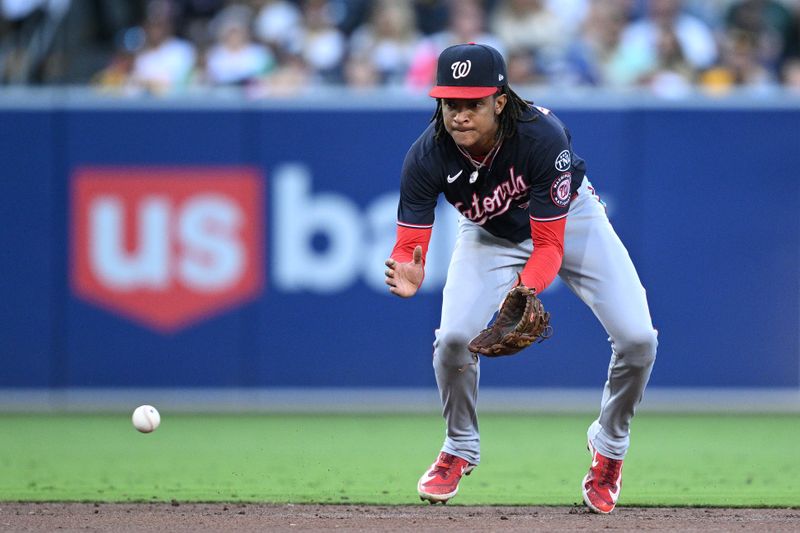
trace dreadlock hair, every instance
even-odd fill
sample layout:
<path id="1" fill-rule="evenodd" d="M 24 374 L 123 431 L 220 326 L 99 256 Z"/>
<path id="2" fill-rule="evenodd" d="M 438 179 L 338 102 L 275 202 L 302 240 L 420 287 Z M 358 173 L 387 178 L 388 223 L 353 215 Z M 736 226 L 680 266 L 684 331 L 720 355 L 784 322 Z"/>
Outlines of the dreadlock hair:
<path id="1" fill-rule="evenodd" d="M 529 111 L 533 103 L 520 97 L 507 85 L 498 88 L 498 92 L 493 96 L 496 98 L 504 94 L 507 96 L 507 102 L 503 110 L 499 116 L 499 125 L 497 133 L 497 138 L 509 138 L 516 134 L 518 122 L 530 122 L 536 120 L 537 115 L 533 114 L 528 118 L 524 118 L 524 114 Z M 435 111 L 430 121 L 435 123 L 435 138 L 438 140 L 444 138 L 447 133 L 444 124 L 442 108 L 442 99 L 438 97 Z"/>

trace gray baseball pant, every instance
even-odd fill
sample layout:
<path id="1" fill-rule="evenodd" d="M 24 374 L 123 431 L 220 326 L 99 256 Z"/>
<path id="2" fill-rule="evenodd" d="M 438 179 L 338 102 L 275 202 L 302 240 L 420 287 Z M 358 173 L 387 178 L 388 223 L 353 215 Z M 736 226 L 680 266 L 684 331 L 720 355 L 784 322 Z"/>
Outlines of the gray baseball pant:
<path id="1" fill-rule="evenodd" d="M 564 256 L 559 275 L 568 287 L 589 306 L 608 334 L 612 352 L 598 417 L 591 425 L 587 433 L 595 448 L 604 456 L 623 460 L 629 446 L 630 422 L 641 399 L 655 361 L 657 344 L 657 331 L 653 328 L 645 293 L 629 254 L 611 226 L 603 206 L 585 177 L 576 197 L 571 203 L 565 229 Z M 435 332 L 433 364 L 448 432 L 442 450 L 476 464 L 480 463 L 480 442 L 477 409 L 480 368 L 479 358 L 467 350 L 468 341 L 485 327 L 531 254 L 532 240 L 517 244 L 494 236 L 462 216 L 459 222 L 459 231 L 444 290 L 440 327 Z"/>

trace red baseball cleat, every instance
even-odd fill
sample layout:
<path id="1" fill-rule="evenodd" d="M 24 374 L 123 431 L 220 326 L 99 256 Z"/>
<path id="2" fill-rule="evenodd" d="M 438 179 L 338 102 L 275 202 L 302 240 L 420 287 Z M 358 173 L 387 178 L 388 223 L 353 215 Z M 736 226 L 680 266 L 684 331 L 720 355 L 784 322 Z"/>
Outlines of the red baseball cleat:
<path id="1" fill-rule="evenodd" d="M 476 466 L 461 458 L 445 452 L 441 452 L 437 459 L 419 480 L 417 489 L 421 500 L 427 500 L 432 504 L 439 502 L 444 504 L 458 492 L 458 486 L 462 475 L 468 475 Z"/>
<path id="2" fill-rule="evenodd" d="M 583 480 L 582 492 L 585 504 L 595 513 L 608 514 L 614 509 L 620 492 L 623 461 L 606 457 L 600 454 L 589 441 L 588 448 L 592 456 L 592 463 L 589 471 Z"/>

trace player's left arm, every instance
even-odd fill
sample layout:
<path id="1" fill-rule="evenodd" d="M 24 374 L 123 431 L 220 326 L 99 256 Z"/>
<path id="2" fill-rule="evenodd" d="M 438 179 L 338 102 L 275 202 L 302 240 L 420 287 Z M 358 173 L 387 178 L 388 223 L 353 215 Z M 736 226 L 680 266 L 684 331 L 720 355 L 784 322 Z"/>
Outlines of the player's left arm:
<path id="1" fill-rule="evenodd" d="M 560 269 L 563 260 L 564 246 L 564 236 L 566 221 L 566 215 L 556 220 L 548 221 L 530 220 L 530 224 L 534 250 L 520 274 L 522 284 L 535 290 L 538 295 L 552 282 Z"/>
<path id="2" fill-rule="evenodd" d="M 567 215 L 572 196 L 571 149 L 568 135 L 564 132 L 553 136 L 550 143 L 536 154 L 531 154 L 536 158 L 538 170 L 532 181 L 529 209 L 530 228 L 533 245 L 533 251 L 520 275 L 522 284 L 533 289 L 539 294 L 554 280 L 562 264 L 564 252 L 564 238 Z"/>

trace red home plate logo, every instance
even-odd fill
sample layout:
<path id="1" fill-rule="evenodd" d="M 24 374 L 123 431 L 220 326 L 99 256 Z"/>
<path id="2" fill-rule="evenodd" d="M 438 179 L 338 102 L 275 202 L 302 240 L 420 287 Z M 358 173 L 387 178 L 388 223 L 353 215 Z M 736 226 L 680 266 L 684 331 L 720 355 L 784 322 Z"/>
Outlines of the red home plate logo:
<path id="1" fill-rule="evenodd" d="M 73 289 L 79 297 L 161 331 L 174 331 L 256 296 L 262 288 L 263 246 L 262 178 L 255 169 L 239 167 L 165 168 L 125 167 L 121 168 L 80 168 L 73 176 L 71 195 L 71 281 Z"/>

